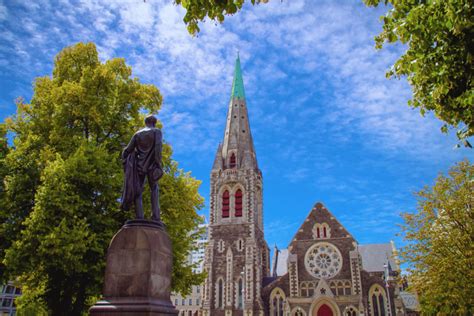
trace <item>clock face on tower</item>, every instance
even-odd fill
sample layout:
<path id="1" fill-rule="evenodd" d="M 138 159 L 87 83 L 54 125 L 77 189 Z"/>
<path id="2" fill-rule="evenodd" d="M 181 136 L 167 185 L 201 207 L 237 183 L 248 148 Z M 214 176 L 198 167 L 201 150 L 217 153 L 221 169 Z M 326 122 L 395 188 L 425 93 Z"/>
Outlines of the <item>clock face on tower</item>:
<path id="1" fill-rule="evenodd" d="M 308 249 L 305 256 L 305 266 L 307 271 L 313 276 L 317 278 L 329 279 L 333 277 L 338 274 L 342 267 L 342 257 L 340 251 L 333 245 L 329 243 L 325 242 L 321 242 L 315 244 Z"/>

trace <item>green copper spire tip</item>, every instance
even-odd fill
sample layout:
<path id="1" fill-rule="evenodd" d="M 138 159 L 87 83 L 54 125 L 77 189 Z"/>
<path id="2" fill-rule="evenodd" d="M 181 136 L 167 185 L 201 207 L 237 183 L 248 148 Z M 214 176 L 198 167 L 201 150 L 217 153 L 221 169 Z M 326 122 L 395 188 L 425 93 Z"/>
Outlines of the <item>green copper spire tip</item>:
<path id="1" fill-rule="evenodd" d="M 238 55 L 235 64 L 234 78 L 233 81 L 232 89 L 231 98 L 245 99 L 244 87 L 243 82 L 241 70 L 239 54 Z"/>

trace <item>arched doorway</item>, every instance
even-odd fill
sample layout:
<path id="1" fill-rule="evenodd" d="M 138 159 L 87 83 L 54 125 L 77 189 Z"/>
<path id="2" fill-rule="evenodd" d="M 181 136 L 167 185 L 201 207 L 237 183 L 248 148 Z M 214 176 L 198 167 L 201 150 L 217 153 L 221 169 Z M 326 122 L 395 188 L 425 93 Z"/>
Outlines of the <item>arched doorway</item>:
<path id="1" fill-rule="evenodd" d="M 323 304 L 318 308 L 316 316 L 334 316 L 332 309 L 327 305 L 325 304 Z"/>
<path id="2" fill-rule="evenodd" d="M 342 316 L 342 315 L 337 305 L 331 297 L 319 297 L 321 298 L 316 298 L 311 305 L 310 309 L 310 313 L 307 315 L 316 316 Z"/>

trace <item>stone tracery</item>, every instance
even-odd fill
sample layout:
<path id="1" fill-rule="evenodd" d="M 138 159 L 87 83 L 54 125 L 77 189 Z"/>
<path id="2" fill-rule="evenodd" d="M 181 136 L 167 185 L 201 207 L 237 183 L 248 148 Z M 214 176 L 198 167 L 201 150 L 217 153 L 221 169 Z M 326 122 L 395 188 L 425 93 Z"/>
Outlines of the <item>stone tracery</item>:
<path id="1" fill-rule="evenodd" d="M 342 266 L 342 257 L 340 252 L 334 245 L 325 242 L 321 242 L 316 244 L 309 248 L 305 256 L 305 266 L 307 271 L 312 275 L 317 278 L 322 278 L 326 279 L 334 277 L 340 270 Z"/>

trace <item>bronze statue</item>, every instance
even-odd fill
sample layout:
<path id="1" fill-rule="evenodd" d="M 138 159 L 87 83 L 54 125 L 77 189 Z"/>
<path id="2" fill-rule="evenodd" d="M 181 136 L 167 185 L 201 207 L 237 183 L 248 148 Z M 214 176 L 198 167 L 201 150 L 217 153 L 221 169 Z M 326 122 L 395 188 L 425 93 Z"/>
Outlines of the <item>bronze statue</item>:
<path id="1" fill-rule="evenodd" d="M 153 115 L 145 117 L 145 123 L 146 127 L 135 133 L 129 143 L 124 149 L 122 154 L 125 176 L 121 205 L 122 209 L 128 210 L 133 202 L 135 206 L 136 219 L 144 219 L 144 214 L 142 200 L 142 195 L 144 188 L 145 178 L 147 178 L 151 193 L 151 198 L 152 220 L 160 221 L 159 188 L 157 181 L 162 177 L 163 173 L 161 164 L 162 154 L 162 133 L 160 129 L 155 127 L 157 120 Z"/>

